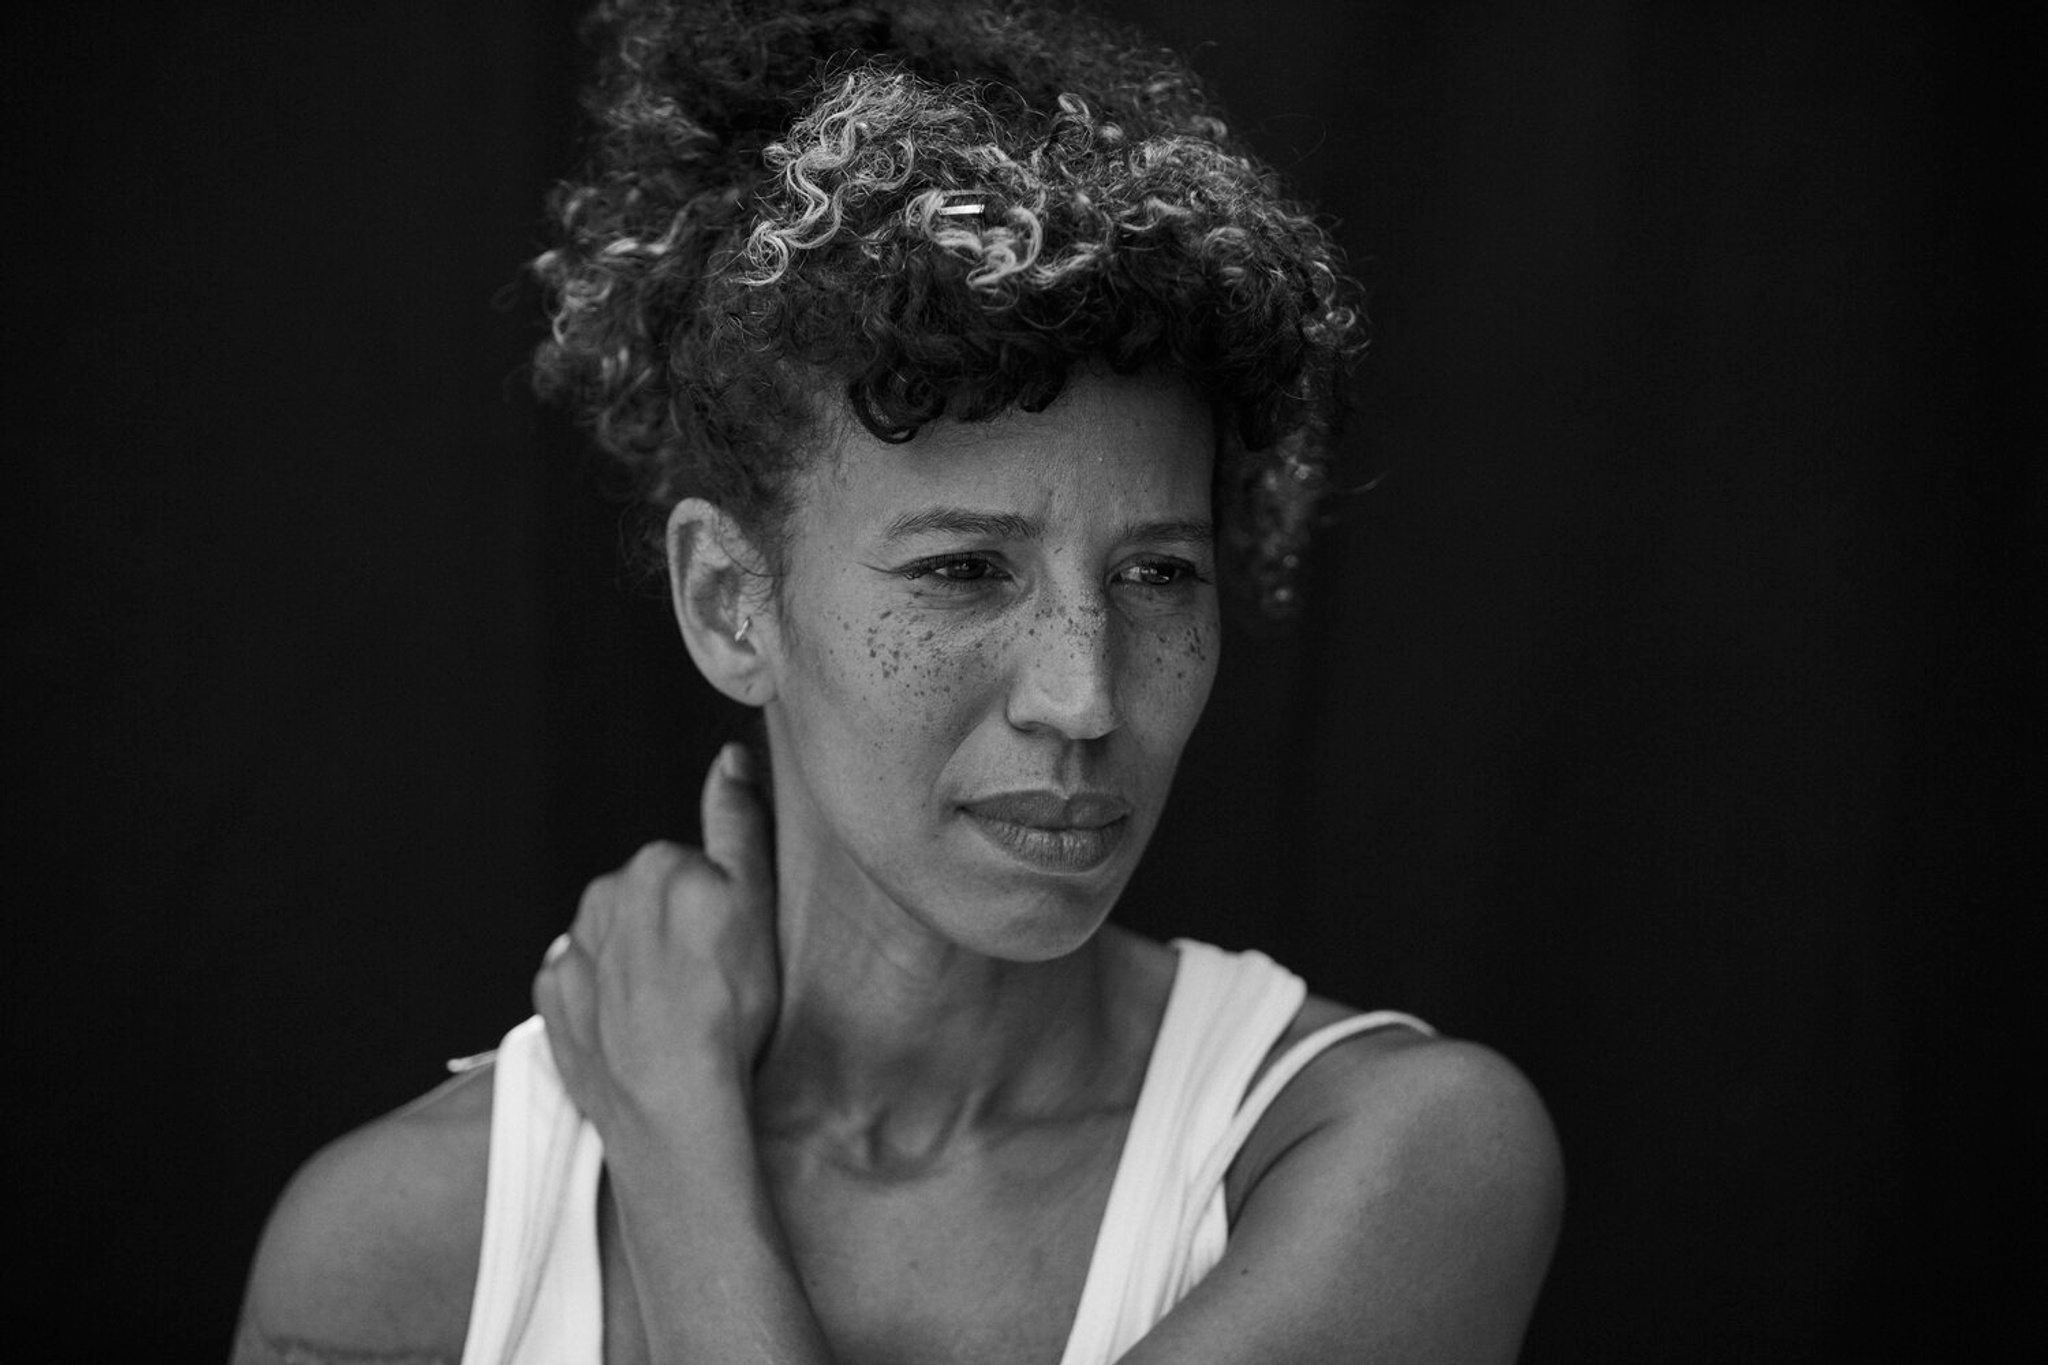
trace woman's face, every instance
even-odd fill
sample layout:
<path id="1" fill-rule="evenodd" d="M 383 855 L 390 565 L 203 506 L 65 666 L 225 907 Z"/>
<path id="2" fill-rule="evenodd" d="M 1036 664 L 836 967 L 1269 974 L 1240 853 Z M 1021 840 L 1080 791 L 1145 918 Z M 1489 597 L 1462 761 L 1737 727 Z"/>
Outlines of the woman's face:
<path id="1" fill-rule="evenodd" d="M 775 691 L 768 705 L 785 898 L 837 913 L 870 914 L 994 957 L 1037 961 L 1073 950 L 1101 925 L 1155 828 L 1183 745 L 1202 711 L 1215 673 L 1219 629 L 1211 516 L 1212 424 L 1209 409 L 1176 380 L 1078 374 L 1051 410 L 975 424 L 935 422 L 908 444 L 882 444 L 852 422 L 799 480 L 771 657 Z"/>

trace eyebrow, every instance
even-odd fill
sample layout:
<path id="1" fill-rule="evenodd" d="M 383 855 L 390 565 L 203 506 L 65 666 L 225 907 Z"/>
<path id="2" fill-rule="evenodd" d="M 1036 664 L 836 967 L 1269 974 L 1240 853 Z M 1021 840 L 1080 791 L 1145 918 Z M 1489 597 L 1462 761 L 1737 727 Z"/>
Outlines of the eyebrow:
<path id="1" fill-rule="evenodd" d="M 1042 532 L 1042 523 L 1034 519 L 1007 513 L 987 512 L 955 507 L 934 507 L 903 514 L 894 519 L 885 530 L 885 539 L 892 541 L 928 534 L 941 534 L 993 540 L 1024 540 L 1037 538 Z"/>
<path id="2" fill-rule="evenodd" d="M 1121 527 L 1115 539 L 1120 545 L 1135 542 L 1210 544 L 1214 538 L 1213 522 L 1205 519 L 1176 519 L 1132 522 Z"/>
<path id="3" fill-rule="evenodd" d="M 935 507 L 898 515 L 884 531 L 885 540 L 896 541 L 921 535 L 938 534 L 990 540 L 1032 540 L 1041 537 L 1044 524 L 1038 519 L 1012 514 L 953 507 Z M 1114 538 L 1117 543 L 1156 542 L 1207 544 L 1214 540 L 1214 524 L 1204 518 L 1133 521 L 1120 528 Z"/>

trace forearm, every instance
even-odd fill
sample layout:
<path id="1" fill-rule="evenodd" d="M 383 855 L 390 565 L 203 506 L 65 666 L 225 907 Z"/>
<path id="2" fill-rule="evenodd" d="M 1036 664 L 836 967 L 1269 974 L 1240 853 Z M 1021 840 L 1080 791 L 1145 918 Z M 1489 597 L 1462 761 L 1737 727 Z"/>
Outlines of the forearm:
<path id="1" fill-rule="evenodd" d="M 622 1236 L 654 1360 L 664 1365 L 693 1365 L 697 1362 L 772 1362 L 776 1365 L 829 1365 L 831 1354 L 804 1290 L 758 1160 L 744 1094 L 737 1084 L 727 1081 L 699 1087 L 687 1112 L 633 1123 L 608 1139 L 608 1162 L 619 1205 Z"/>

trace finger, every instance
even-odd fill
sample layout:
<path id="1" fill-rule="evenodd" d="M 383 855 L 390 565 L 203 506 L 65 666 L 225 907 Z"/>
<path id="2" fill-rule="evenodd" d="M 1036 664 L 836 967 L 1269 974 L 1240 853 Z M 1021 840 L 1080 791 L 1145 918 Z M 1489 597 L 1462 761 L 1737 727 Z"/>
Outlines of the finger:
<path id="1" fill-rule="evenodd" d="M 707 875 L 710 863 L 700 850 L 658 840 L 643 847 L 615 878 L 607 921 L 611 932 L 629 947 L 597 956 L 606 967 L 630 966 L 633 955 L 650 947 L 647 935 L 661 931 L 673 890 L 691 877 Z"/>
<path id="2" fill-rule="evenodd" d="M 594 958 L 599 957 L 606 942 L 618 926 L 622 913 L 646 901 L 666 875 L 678 854 L 677 846 L 658 840 L 644 846 L 620 868 L 590 880 L 582 894 L 570 933 L 573 941 Z"/>
<path id="3" fill-rule="evenodd" d="M 688 850 L 672 841 L 654 840 L 642 846 L 621 870 L 624 877 L 657 884 L 676 863 L 687 856 Z"/>
<path id="4" fill-rule="evenodd" d="M 583 1059 L 588 1050 L 581 1038 L 564 990 L 567 978 L 551 961 L 535 977 L 533 996 L 535 1008 L 544 1025 L 544 1034 L 556 1073 L 567 1087 L 573 1087 L 574 1079 L 582 1075 Z"/>
<path id="5" fill-rule="evenodd" d="M 551 956 L 544 960 L 543 966 L 534 976 L 531 993 L 534 1010 L 543 1020 L 551 1036 L 557 1033 L 562 1025 L 562 996 L 560 974 L 555 970 L 551 944 Z"/>
<path id="6" fill-rule="evenodd" d="M 588 957 L 569 935 L 560 935 L 550 944 L 534 980 L 532 993 L 535 1010 L 543 1018 L 556 1050 L 572 1045 L 587 1047 L 593 1027 L 592 963 Z"/>
<path id="7" fill-rule="evenodd" d="M 608 873 L 592 879 L 583 890 L 568 936 L 594 954 L 608 936 L 622 874 Z"/>
<path id="8" fill-rule="evenodd" d="M 769 846 L 770 819 L 753 778 L 753 758 L 736 742 L 723 748 L 707 776 L 703 792 L 701 816 L 705 855 L 734 880 L 765 888 L 773 880 Z"/>

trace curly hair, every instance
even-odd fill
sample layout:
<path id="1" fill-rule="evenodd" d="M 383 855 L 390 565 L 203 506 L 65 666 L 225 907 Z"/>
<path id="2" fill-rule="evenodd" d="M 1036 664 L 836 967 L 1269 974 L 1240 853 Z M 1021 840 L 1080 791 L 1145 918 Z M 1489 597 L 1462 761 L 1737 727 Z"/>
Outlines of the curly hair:
<path id="1" fill-rule="evenodd" d="M 1329 234 L 1230 133 L 1217 105 L 1183 61 L 1077 9 L 1016 3 L 762 3 L 758 0 L 604 0 L 588 22 L 601 56 L 586 102 L 597 128 L 586 170 L 551 199 L 559 242 L 533 262 L 548 298 L 552 329 L 536 354 L 538 388 L 570 402 L 603 448 L 629 468 L 650 513 L 696 495 L 719 504 L 779 559 L 791 478 L 820 422 L 814 395 L 837 388 L 852 415 L 880 440 L 904 441 L 940 417 L 971 421 L 1052 404 L 1077 364 L 1179 373 L 1211 404 L 1217 420 L 1216 504 L 1225 568 L 1275 615 L 1293 606 L 1295 569 L 1323 490 L 1343 368 L 1363 345 L 1363 323 Z"/>

